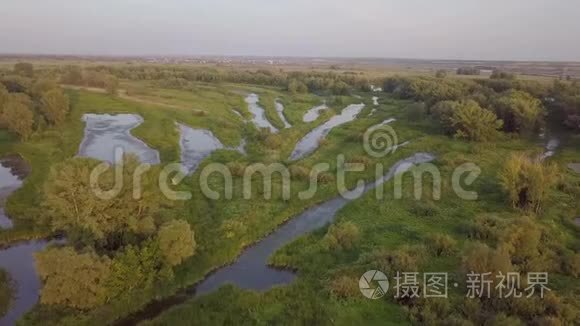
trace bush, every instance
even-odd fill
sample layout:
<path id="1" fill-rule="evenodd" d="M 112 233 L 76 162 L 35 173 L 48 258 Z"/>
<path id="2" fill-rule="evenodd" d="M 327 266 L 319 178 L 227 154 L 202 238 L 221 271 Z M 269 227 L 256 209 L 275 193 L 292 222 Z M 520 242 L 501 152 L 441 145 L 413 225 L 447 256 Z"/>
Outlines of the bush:
<path id="1" fill-rule="evenodd" d="M 394 250 L 380 249 L 374 252 L 369 258 L 369 260 L 376 264 L 381 271 L 393 274 L 397 272 L 413 272 L 418 271 L 424 255 L 424 247 L 405 247 L 407 246 Z"/>
<path id="2" fill-rule="evenodd" d="M 310 173 L 309 169 L 303 166 L 298 165 L 294 165 L 290 167 L 290 172 L 292 177 L 298 180 L 302 180 L 304 181 L 309 180 Z"/>
<path id="3" fill-rule="evenodd" d="M 234 177 L 243 177 L 246 169 L 247 167 L 247 165 L 239 162 L 230 162 L 226 164 L 226 165 L 229 170 Z"/>
<path id="4" fill-rule="evenodd" d="M 438 215 L 440 210 L 438 206 L 436 205 L 431 201 L 415 201 L 413 205 L 410 210 L 410 212 L 414 215 L 418 217 L 430 217 Z"/>
<path id="5" fill-rule="evenodd" d="M 353 248 L 355 244 L 359 240 L 360 236 L 360 232 L 358 228 L 354 223 L 350 222 L 343 222 L 336 225 L 332 225 L 329 229 L 323 240 L 324 244 L 327 249 L 338 250 L 349 250 Z"/>
<path id="6" fill-rule="evenodd" d="M 348 276 L 343 276 L 333 279 L 330 286 L 332 294 L 337 297 L 345 299 L 353 297 L 360 297 L 360 292 L 358 284 L 358 280 Z"/>
<path id="7" fill-rule="evenodd" d="M 550 190 L 558 184 L 559 174 L 556 164 L 545 165 L 540 160 L 532 160 L 521 154 L 514 154 L 505 164 L 499 176 L 501 184 L 504 189 L 507 193 L 513 207 L 536 212 L 541 211 L 541 206 L 547 198 Z"/>
<path id="8" fill-rule="evenodd" d="M 480 240 L 497 240 L 500 236 L 501 232 L 504 228 L 505 224 L 502 220 L 495 216 L 491 215 L 481 215 L 476 217 L 474 221 L 471 225 L 468 234 L 469 238 Z"/>
<path id="9" fill-rule="evenodd" d="M 450 256 L 455 252 L 456 242 L 454 239 L 447 235 L 441 234 L 435 234 L 428 237 L 426 241 L 426 245 L 432 253 L 436 256 Z"/>

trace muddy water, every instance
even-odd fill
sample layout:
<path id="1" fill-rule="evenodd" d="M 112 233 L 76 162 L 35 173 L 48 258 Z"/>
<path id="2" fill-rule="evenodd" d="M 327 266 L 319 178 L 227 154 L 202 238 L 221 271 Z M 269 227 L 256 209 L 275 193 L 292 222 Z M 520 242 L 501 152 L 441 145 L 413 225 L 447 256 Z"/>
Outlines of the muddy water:
<path id="1" fill-rule="evenodd" d="M 265 110 L 258 104 L 259 100 L 258 95 L 254 94 L 249 94 L 245 99 L 246 103 L 248 104 L 248 108 L 253 117 L 252 118 L 252 122 L 259 128 L 268 128 L 273 133 L 277 133 L 278 129 L 272 125 L 265 115 Z"/>
<path id="2" fill-rule="evenodd" d="M 314 107 L 310 109 L 304 114 L 303 118 L 303 122 L 309 123 L 314 121 L 318 119 L 318 118 L 322 112 L 328 109 L 327 105 L 326 104 L 322 104 L 322 105 Z"/>
<path id="3" fill-rule="evenodd" d="M 560 141 L 556 138 L 550 138 L 545 148 L 546 151 L 539 157 L 541 161 L 551 157 L 556 154 L 555 153 L 560 144 Z"/>
<path id="4" fill-rule="evenodd" d="M 140 125 L 144 121 L 140 116 L 133 114 L 119 114 L 115 115 L 103 114 L 84 114 L 83 119 L 86 125 L 85 130 L 85 135 L 80 147 L 78 155 L 82 157 L 89 157 L 108 162 L 114 163 L 115 159 L 115 149 L 122 148 L 125 155 L 129 153 L 134 154 L 139 158 L 141 162 L 153 164 L 159 164 L 160 160 L 159 153 L 137 138 L 131 135 L 130 131 Z"/>
<path id="5" fill-rule="evenodd" d="M 48 245 L 48 241 L 31 241 L 16 245 L 0 251 L 0 268 L 7 271 L 15 285 L 15 291 L 11 305 L 6 315 L 0 318 L 0 325 L 15 325 L 16 321 L 32 308 L 38 301 L 41 288 L 41 283 L 38 277 L 34 263 L 33 254 L 44 249 Z"/>
<path id="6" fill-rule="evenodd" d="M 202 161 L 209 156 L 215 151 L 219 149 L 223 149 L 224 145 L 215 137 L 210 130 L 196 129 L 180 124 L 178 124 L 180 130 L 181 162 L 184 168 L 184 172 L 187 174 L 193 173 Z"/>
<path id="7" fill-rule="evenodd" d="M 290 157 L 292 161 L 301 159 L 315 151 L 319 145 L 319 141 L 327 136 L 332 129 L 343 124 L 354 120 L 364 107 L 364 104 L 354 104 L 347 107 L 338 115 L 334 116 L 325 123 L 314 129 L 299 141 L 296 146 Z"/>
<path id="8" fill-rule="evenodd" d="M 184 173 L 189 174 L 194 173 L 203 160 L 210 156 L 215 150 L 224 149 L 233 150 L 245 155 L 246 140 L 242 139 L 239 145 L 235 148 L 229 147 L 225 147 L 221 142 L 211 131 L 204 129 L 191 128 L 191 127 L 178 123 L 180 135 L 181 163 L 183 167 Z"/>
<path id="9" fill-rule="evenodd" d="M 287 120 L 284 114 L 284 107 L 282 103 L 278 102 L 278 100 L 276 100 L 275 104 L 276 110 L 281 120 L 284 124 L 285 129 L 286 128 L 290 128 L 292 127 L 290 123 Z"/>
<path id="10" fill-rule="evenodd" d="M 212 273 L 200 283 L 173 296 L 162 300 L 153 302 L 140 312 L 120 321 L 117 325 L 135 325 L 142 321 L 155 318 L 165 311 L 190 299 L 210 293 L 227 284 L 232 284 L 244 289 L 264 291 L 278 285 L 285 285 L 291 283 L 297 276 L 291 271 L 275 269 L 268 266 L 268 259 L 272 254 L 285 245 L 304 235 L 322 227 L 333 221 L 338 211 L 346 205 L 350 200 L 342 197 L 336 197 L 310 209 L 295 217 L 262 240 L 245 250 L 233 264 L 221 268 Z M 425 153 L 419 153 L 398 162 L 380 179 L 366 185 L 364 191 L 369 191 L 389 180 L 396 174 L 401 173 L 411 168 L 415 164 L 426 163 L 435 159 L 432 155 Z"/>
<path id="11" fill-rule="evenodd" d="M 0 317 L 0 325 L 14 325 L 16 321 L 26 312 L 35 305 L 38 300 L 38 294 L 40 289 L 40 285 L 33 262 L 32 253 L 40 250 L 45 247 L 46 242 L 42 241 L 33 241 L 16 245 L 0 251 L 0 269 L 6 270 L 14 284 L 14 293 L 10 308 L 5 316 Z M 0 229 L 5 228 L 12 228 L 12 221 L 5 215 L 3 205 L 8 196 L 16 190 L 22 185 L 22 180 L 29 174 L 29 169 L 25 161 L 19 155 L 13 155 L 0 159 Z"/>
<path id="12" fill-rule="evenodd" d="M 0 229 L 9 229 L 13 227 L 11 219 L 6 216 L 4 209 L 4 204 L 9 195 L 19 188 L 22 184 L 23 175 L 19 175 L 18 171 L 18 167 L 16 164 L 23 164 L 23 162 L 19 157 L 7 157 L 0 160 Z"/>

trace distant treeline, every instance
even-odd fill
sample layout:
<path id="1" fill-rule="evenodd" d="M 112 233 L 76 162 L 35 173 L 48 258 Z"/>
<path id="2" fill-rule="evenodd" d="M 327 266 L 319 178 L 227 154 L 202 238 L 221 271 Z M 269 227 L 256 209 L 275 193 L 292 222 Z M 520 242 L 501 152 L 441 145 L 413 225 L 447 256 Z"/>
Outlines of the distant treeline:
<path id="1" fill-rule="evenodd" d="M 161 66 L 142 66 L 106 67 L 102 66 L 93 69 L 103 72 L 104 71 L 121 79 L 136 80 L 146 80 L 157 81 L 161 87 L 176 88 L 185 88 L 192 82 L 221 83 L 221 82 L 249 84 L 282 87 L 293 93 L 320 92 L 326 92 L 338 95 L 346 95 L 353 88 L 365 90 L 370 90 L 371 81 L 357 73 L 349 72 L 290 72 L 261 69 L 255 70 L 242 70 L 207 68 L 196 68 Z"/>
<path id="2" fill-rule="evenodd" d="M 414 100 L 425 104 L 426 113 L 431 114 L 434 108 L 441 107 L 441 103 L 473 101 L 480 107 L 492 112 L 503 121 L 502 130 L 511 133 L 526 133 L 537 132 L 544 126 L 546 117 L 567 127 L 578 132 L 580 131 L 580 85 L 576 82 L 555 80 L 552 84 L 529 80 L 518 80 L 513 74 L 498 72 L 489 79 L 476 79 L 472 80 L 454 79 L 446 79 L 427 77 L 390 77 L 385 79 L 384 90 L 400 98 Z"/>

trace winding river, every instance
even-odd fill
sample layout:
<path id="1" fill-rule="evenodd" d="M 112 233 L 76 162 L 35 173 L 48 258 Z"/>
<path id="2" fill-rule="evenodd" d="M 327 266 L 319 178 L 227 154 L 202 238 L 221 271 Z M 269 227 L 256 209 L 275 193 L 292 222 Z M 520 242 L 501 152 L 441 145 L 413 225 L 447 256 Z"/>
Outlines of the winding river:
<path id="1" fill-rule="evenodd" d="M 264 108 L 259 105 L 259 95 L 251 93 L 244 99 L 248 105 L 249 110 L 252 115 L 252 120 L 258 129 L 265 128 L 269 129 L 273 133 L 277 133 L 278 129 L 274 126 L 271 123 L 267 118 L 265 112 Z"/>
<path id="2" fill-rule="evenodd" d="M 322 112 L 328 109 L 328 107 L 325 103 L 321 105 L 314 107 L 310 109 L 304 114 L 303 118 L 303 122 L 308 123 L 312 122 L 318 119 L 318 118 Z"/>
<path id="3" fill-rule="evenodd" d="M 8 196 L 20 187 L 23 179 L 27 173 L 24 161 L 18 155 L 12 155 L 0 159 L 0 229 L 9 229 L 13 227 L 13 224 L 10 218 L 5 214 L 4 207 L 4 203 Z"/>
<path id="4" fill-rule="evenodd" d="M 314 129 L 301 139 L 297 144 L 290 157 L 291 161 L 299 160 L 314 152 L 319 146 L 319 142 L 327 136 L 333 128 L 354 120 L 363 109 L 365 104 L 352 104 L 342 110 L 341 114 L 332 117 L 328 121 Z"/>
<path id="5" fill-rule="evenodd" d="M 276 110 L 280 118 L 283 123 L 285 128 L 290 128 L 292 127 L 290 123 L 287 120 L 284 114 L 284 105 L 277 100 L 276 99 L 275 104 Z"/>
<path id="6" fill-rule="evenodd" d="M 222 267 L 209 274 L 204 280 L 193 286 L 185 289 L 173 296 L 150 303 L 141 311 L 117 323 L 117 325 L 135 325 L 142 321 L 154 318 L 170 308 L 194 298 L 210 293 L 227 284 L 232 284 L 244 289 L 264 291 L 278 285 L 288 285 L 297 277 L 294 272 L 269 267 L 268 262 L 269 257 L 282 247 L 287 244 L 306 234 L 322 227 L 333 221 L 338 211 L 351 201 L 354 196 L 339 196 L 307 210 L 285 223 L 265 238 L 243 251 L 233 264 Z M 366 185 L 364 191 L 367 192 L 388 181 L 396 174 L 401 173 L 409 169 L 415 164 L 426 163 L 434 160 L 434 156 L 427 153 L 417 153 L 396 163 L 382 178 Z"/>
<path id="7" fill-rule="evenodd" d="M 0 251 L 0 269 L 6 270 L 14 284 L 14 289 L 13 298 L 10 304 L 10 307 L 5 316 L 0 317 L 0 325 L 14 325 L 19 318 L 36 304 L 38 300 L 38 295 L 41 287 L 34 265 L 33 254 L 45 248 L 48 242 L 44 241 L 31 241 L 16 244 Z M 0 229 L 12 228 L 12 221 L 5 215 L 4 208 L 4 203 L 8 196 L 18 189 L 22 184 L 23 180 L 28 173 L 28 166 L 20 156 L 16 155 L 11 155 L 0 159 Z"/>

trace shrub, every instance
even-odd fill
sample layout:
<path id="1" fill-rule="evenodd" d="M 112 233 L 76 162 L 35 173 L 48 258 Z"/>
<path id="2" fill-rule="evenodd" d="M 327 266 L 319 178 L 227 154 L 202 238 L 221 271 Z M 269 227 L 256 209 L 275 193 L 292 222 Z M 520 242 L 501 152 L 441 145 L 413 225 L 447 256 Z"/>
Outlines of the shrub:
<path id="1" fill-rule="evenodd" d="M 481 215 L 477 216 L 471 225 L 468 236 L 473 239 L 484 240 L 497 240 L 499 237 L 501 232 L 505 226 L 505 224 L 502 220 L 495 216 L 491 215 Z"/>
<path id="2" fill-rule="evenodd" d="M 537 160 L 531 160 L 523 155 L 519 154 L 514 154 L 505 164 L 499 176 L 501 184 L 504 189 L 507 193 L 513 207 L 533 211 L 537 213 L 541 210 L 541 206 L 547 198 L 549 190 L 558 183 L 559 175 L 557 167 L 555 164 L 546 165 Z"/>
<path id="3" fill-rule="evenodd" d="M 418 217 L 430 217 L 435 216 L 440 213 L 439 212 L 440 210 L 438 206 L 436 205 L 431 201 L 415 201 L 413 205 L 410 210 L 411 213 Z"/>
<path id="4" fill-rule="evenodd" d="M 234 177 L 243 177 L 246 169 L 247 165 L 239 162 L 228 162 L 226 165 L 229 170 Z"/>
<path id="5" fill-rule="evenodd" d="M 404 246 L 396 250 L 379 249 L 372 254 L 369 260 L 377 264 L 377 267 L 384 272 L 392 273 L 401 272 L 411 272 L 418 271 L 422 260 L 424 249 L 423 247 L 408 247 Z"/>
<path id="6" fill-rule="evenodd" d="M 353 248 L 356 242 L 358 242 L 360 236 L 360 232 L 358 228 L 354 223 L 350 222 L 343 222 L 336 225 L 332 225 L 329 229 L 323 240 L 325 247 L 329 249 L 338 250 L 349 250 Z"/>
<path id="7" fill-rule="evenodd" d="M 348 276 L 343 276 L 333 279 L 330 286 L 332 294 L 337 297 L 346 299 L 347 298 L 360 296 L 360 292 L 358 284 L 358 280 Z"/>
<path id="8" fill-rule="evenodd" d="M 429 236 L 426 241 L 426 245 L 432 253 L 436 256 L 447 256 L 451 255 L 455 252 L 456 242 L 454 239 L 447 235 L 441 234 L 434 234 Z"/>
<path id="9" fill-rule="evenodd" d="M 303 166 L 298 165 L 294 165 L 290 167 L 290 172 L 292 177 L 298 180 L 309 180 L 310 173 L 309 169 Z"/>

